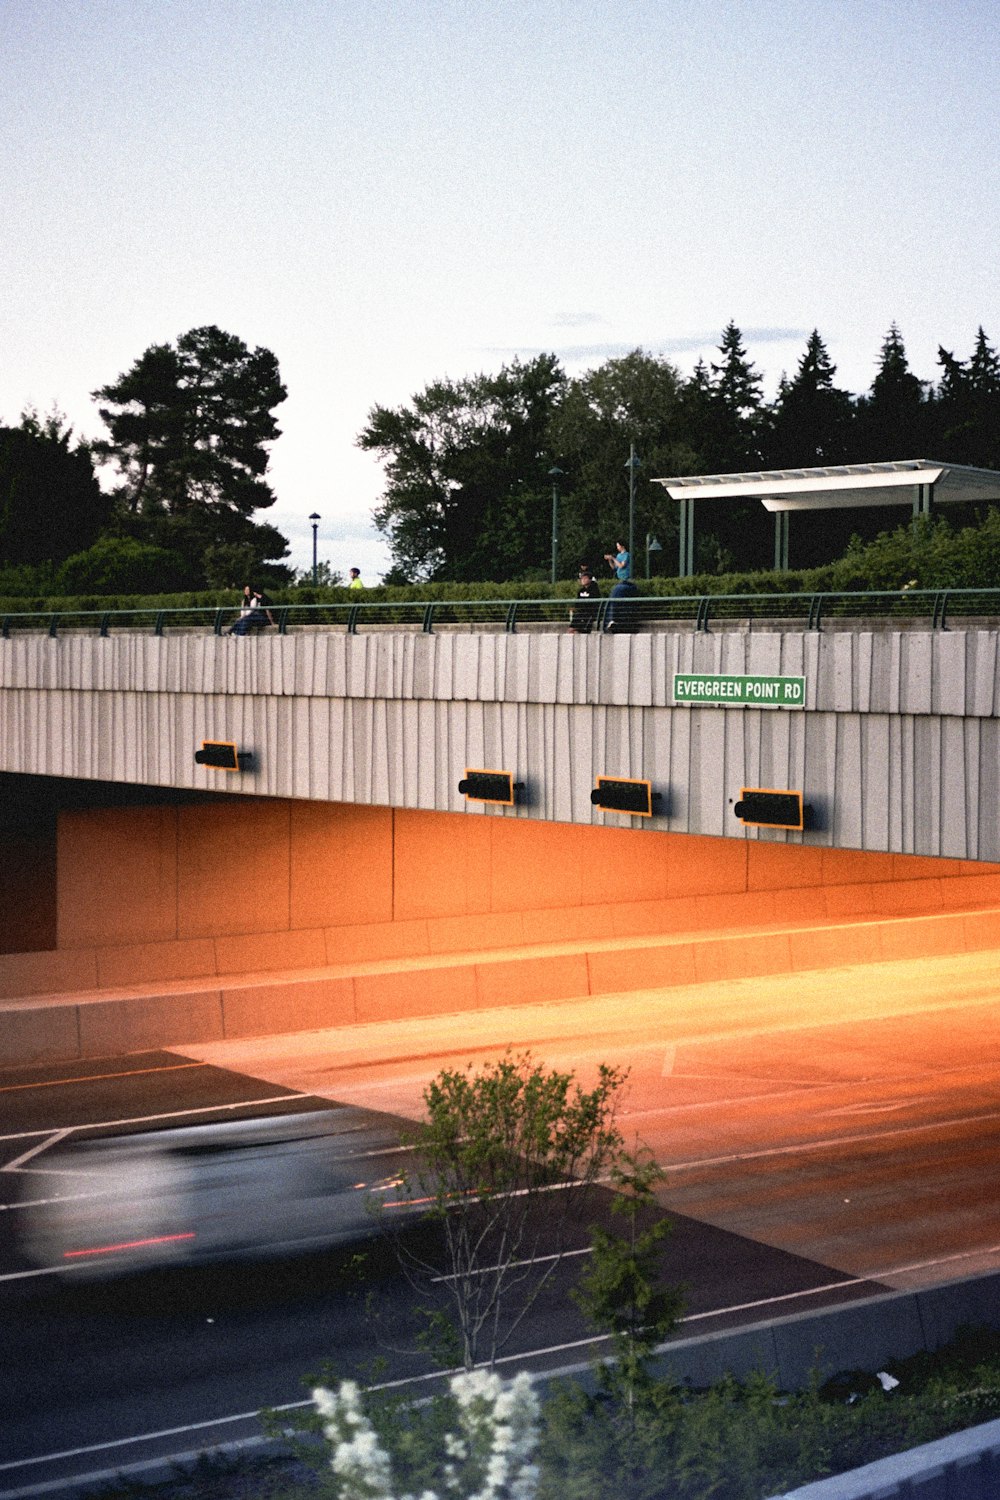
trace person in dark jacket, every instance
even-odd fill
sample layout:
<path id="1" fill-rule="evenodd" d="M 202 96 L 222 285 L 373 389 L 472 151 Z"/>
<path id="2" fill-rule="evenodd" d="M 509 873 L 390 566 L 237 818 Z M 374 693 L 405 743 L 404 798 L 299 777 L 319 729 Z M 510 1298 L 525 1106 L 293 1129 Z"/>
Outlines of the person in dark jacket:
<path id="1" fill-rule="evenodd" d="M 600 590 L 589 565 L 581 565 L 579 576 L 578 600 L 587 601 L 595 601 L 578 604 L 570 611 L 570 633 L 588 633 L 592 630 L 596 620 L 598 608 L 597 602 L 600 598 Z"/>

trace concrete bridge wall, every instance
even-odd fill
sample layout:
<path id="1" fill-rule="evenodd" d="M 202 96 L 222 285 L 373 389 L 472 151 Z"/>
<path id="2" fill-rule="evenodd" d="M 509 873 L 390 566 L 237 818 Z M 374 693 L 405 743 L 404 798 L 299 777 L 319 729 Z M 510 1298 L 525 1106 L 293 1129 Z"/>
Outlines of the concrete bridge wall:
<path id="1" fill-rule="evenodd" d="M 773 949 L 788 946 L 787 928 L 804 927 L 798 961 L 806 968 L 822 954 L 842 955 L 845 936 L 836 923 L 917 916 L 945 918 L 932 933 L 935 952 L 993 941 L 1000 898 L 1000 869 L 975 863 L 618 829 L 280 799 L 213 798 L 184 804 L 78 807 L 57 812 L 55 846 L 38 867 L 53 870 L 52 933 L 39 942 L 32 918 L 23 930 L 10 921 L 6 954 L 0 945 L 0 998 L 91 991 L 251 972 L 364 967 L 366 963 L 609 939 L 642 942 L 650 936 L 785 929 L 785 935 L 729 944 L 708 977 L 736 977 L 776 962 Z M 541 959 L 490 969 L 494 981 L 503 972 L 506 996 L 545 998 L 556 979 L 576 994 L 588 984 L 558 968 L 572 960 L 551 957 L 552 973 Z M 890 955 L 876 925 L 850 940 L 855 961 L 923 951 L 909 928 L 893 939 L 904 946 Z M 619 946 L 601 957 L 604 988 L 624 986 L 624 960 Z M 445 970 L 434 981 L 453 1009 L 461 1009 L 463 996 L 448 990 L 469 975 Z M 668 970 L 696 977 L 690 953 L 672 948 L 661 957 Z M 16 880 L 7 907 L 14 917 L 25 908 Z M 962 916 L 978 909 L 991 919 L 986 929 Z M 400 990 L 413 987 L 408 974 L 398 975 Z"/>
<path id="2" fill-rule="evenodd" d="M 308 801 L 470 813 L 479 817 L 557 822 L 982 861 L 1000 861 L 1000 633 L 994 630 L 813 632 L 729 630 L 706 634 L 667 631 L 629 636 L 374 631 L 356 636 L 315 632 L 247 639 L 207 636 L 22 636 L 0 641 L 0 770 Z M 807 689 L 802 710 L 675 706 L 672 679 L 677 672 L 804 676 Z M 801 788 L 814 812 L 805 833 L 746 830 L 731 811 L 743 785 Z M 648 777 L 663 799 L 653 820 L 631 819 L 591 807 L 590 792 L 598 775 Z M 526 790 L 513 809 L 466 806 L 456 787 L 467 766 L 512 770 Z M 236 776 L 194 765 L 194 750 L 205 739 L 233 740 L 254 754 L 254 771 Z"/>

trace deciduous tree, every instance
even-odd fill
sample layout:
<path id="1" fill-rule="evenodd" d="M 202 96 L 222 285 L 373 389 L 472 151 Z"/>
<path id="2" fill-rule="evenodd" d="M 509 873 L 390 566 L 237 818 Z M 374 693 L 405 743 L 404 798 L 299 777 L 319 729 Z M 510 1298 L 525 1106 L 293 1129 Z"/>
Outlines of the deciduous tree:
<path id="1" fill-rule="evenodd" d="M 444 1287 L 465 1368 L 485 1361 L 491 1368 L 501 1350 L 555 1272 L 565 1252 L 571 1228 L 586 1222 L 591 1188 L 613 1167 L 624 1147 L 615 1119 L 615 1103 L 626 1076 L 618 1069 L 601 1066 L 596 1087 L 585 1092 L 569 1073 L 545 1070 L 528 1055 L 508 1056 L 479 1070 L 442 1071 L 425 1090 L 426 1119 L 414 1134 L 416 1165 L 407 1184 L 412 1198 L 430 1200 L 430 1213 L 441 1225 L 445 1249 L 445 1267 L 429 1266 L 404 1250 L 402 1265 L 422 1292 L 432 1279 Z"/>
<path id="2" fill-rule="evenodd" d="M 517 360 L 497 373 L 433 382 L 403 407 L 374 407 L 357 441 L 363 449 L 376 453 L 385 461 L 387 481 L 381 505 L 375 511 L 375 525 L 388 538 L 395 567 L 412 582 L 435 579 L 504 581 L 543 567 L 550 551 L 550 498 L 548 422 L 566 379 L 554 355 L 543 354 L 524 364 Z"/>

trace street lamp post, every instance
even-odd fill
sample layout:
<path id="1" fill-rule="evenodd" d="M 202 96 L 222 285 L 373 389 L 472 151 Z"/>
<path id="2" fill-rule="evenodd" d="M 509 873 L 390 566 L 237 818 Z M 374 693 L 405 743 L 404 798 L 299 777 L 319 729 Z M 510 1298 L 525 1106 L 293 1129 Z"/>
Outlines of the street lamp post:
<path id="1" fill-rule="evenodd" d="M 629 577 L 634 576 L 635 504 L 635 478 L 636 470 L 642 462 L 635 453 L 635 446 L 633 441 L 630 445 L 630 456 L 625 466 L 629 472 L 629 532 L 628 547 L 630 564 Z"/>
<path id="2" fill-rule="evenodd" d="M 319 514 L 314 512 L 310 515 L 309 519 L 312 524 L 313 542 L 312 579 L 314 589 L 317 585 L 318 577 L 317 546 L 317 539 L 318 523 L 321 518 Z"/>
<path id="3" fill-rule="evenodd" d="M 557 466 L 552 466 L 548 472 L 552 485 L 552 539 L 551 562 L 551 581 L 553 585 L 557 582 L 558 570 L 559 530 L 558 483 L 564 472 Z"/>

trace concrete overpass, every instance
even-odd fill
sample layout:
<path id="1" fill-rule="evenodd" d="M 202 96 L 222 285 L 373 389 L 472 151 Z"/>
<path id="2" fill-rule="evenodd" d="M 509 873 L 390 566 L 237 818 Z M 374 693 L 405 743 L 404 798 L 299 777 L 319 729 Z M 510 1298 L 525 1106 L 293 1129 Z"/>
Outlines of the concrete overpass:
<path id="1" fill-rule="evenodd" d="M 386 1014 L 584 993 L 739 972 L 785 971 L 843 950 L 845 921 L 860 956 L 1000 945 L 998 662 L 997 628 L 766 629 L 747 624 L 714 632 L 660 629 L 625 635 L 386 629 L 357 633 L 314 630 L 247 639 L 205 634 L 15 634 L 0 640 L 0 768 L 9 898 L 0 941 L 0 986 L 11 1056 L 109 1046 L 99 1007 L 112 994 L 134 1003 L 124 1039 L 142 1045 L 168 1037 L 150 1018 L 181 1005 L 193 1038 Z M 808 812 L 802 831 L 746 826 L 734 813 L 746 787 L 801 790 Z M 600 777 L 647 779 L 658 796 L 646 818 L 595 807 L 590 796 Z M 458 789 L 468 767 L 507 771 L 523 787 L 510 807 L 468 802 Z M 230 741 L 253 756 L 250 768 L 234 774 L 194 762 L 202 740 Z M 30 997 L 44 996 L 59 1025 L 37 1053 L 25 1052 Z"/>

